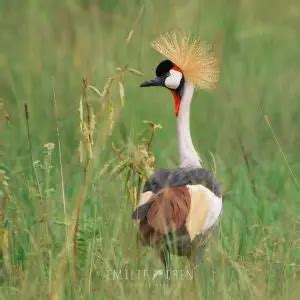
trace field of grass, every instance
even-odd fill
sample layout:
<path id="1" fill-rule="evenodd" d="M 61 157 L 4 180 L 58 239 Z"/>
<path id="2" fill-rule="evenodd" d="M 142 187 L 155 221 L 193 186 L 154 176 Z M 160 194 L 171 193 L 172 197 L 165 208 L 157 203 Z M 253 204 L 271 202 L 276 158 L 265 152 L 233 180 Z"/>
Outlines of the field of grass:
<path id="1" fill-rule="evenodd" d="M 300 161 L 300 58 L 300 4 L 298 0 L 279 1 L 137 0 L 93 0 L 37 1 L 0 0 L 0 266 L 0 299 L 284 299 L 299 299 L 300 289 Z M 153 168 L 153 157 L 145 149 L 145 139 L 151 134 L 143 120 L 149 120 L 163 127 L 155 133 L 151 146 L 155 161 L 154 168 L 174 168 L 178 163 L 175 121 L 171 96 L 163 89 L 139 89 L 139 83 L 152 77 L 156 66 L 163 58 L 150 47 L 150 43 L 159 33 L 174 29 L 189 31 L 214 44 L 221 59 L 221 78 L 218 88 L 212 93 L 198 91 L 194 96 L 191 125 L 193 139 L 206 168 L 214 172 L 221 183 L 224 194 L 224 209 L 220 230 L 209 246 L 194 281 L 187 274 L 188 266 L 184 259 L 173 258 L 176 273 L 171 281 L 154 276 L 163 266 L 152 249 L 137 250 L 136 227 L 131 218 L 132 206 L 139 183 L 137 173 L 146 174 Z"/>

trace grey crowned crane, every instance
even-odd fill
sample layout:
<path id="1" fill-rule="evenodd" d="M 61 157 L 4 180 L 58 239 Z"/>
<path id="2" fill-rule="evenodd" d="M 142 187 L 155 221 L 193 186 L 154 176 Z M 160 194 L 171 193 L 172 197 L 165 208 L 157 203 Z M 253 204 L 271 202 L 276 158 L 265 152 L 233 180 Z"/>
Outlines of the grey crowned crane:
<path id="1" fill-rule="evenodd" d="M 133 213 L 132 218 L 139 221 L 139 232 L 143 244 L 152 246 L 158 249 L 167 270 L 170 265 L 170 253 L 188 257 L 194 268 L 198 258 L 202 256 L 203 251 L 212 233 L 219 223 L 222 210 L 222 198 L 220 186 L 214 177 L 209 171 L 202 168 L 200 158 L 193 144 L 190 131 L 190 109 L 194 88 L 211 89 L 216 86 L 219 76 L 219 67 L 217 58 L 211 52 L 211 46 L 196 39 L 192 39 L 186 34 L 167 33 L 162 35 L 151 44 L 155 49 L 167 58 L 157 66 L 155 79 L 142 83 L 140 87 L 160 86 L 169 89 L 173 96 L 177 121 L 177 135 L 180 158 L 180 167 L 175 169 L 164 169 L 156 171 L 146 182 L 137 207 Z"/>

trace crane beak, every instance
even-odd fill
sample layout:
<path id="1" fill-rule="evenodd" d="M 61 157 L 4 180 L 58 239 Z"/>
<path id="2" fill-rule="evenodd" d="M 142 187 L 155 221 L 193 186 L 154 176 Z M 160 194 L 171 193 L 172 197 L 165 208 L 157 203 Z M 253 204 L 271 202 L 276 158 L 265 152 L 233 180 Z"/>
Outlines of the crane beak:
<path id="1" fill-rule="evenodd" d="M 155 77 L 157 78 L 147 81 L 146 81 L 141 84 L 140 83 L 140 87 L 158 86 L 164 86 L 164 82 L 165 78 L 161 77 Z"/>

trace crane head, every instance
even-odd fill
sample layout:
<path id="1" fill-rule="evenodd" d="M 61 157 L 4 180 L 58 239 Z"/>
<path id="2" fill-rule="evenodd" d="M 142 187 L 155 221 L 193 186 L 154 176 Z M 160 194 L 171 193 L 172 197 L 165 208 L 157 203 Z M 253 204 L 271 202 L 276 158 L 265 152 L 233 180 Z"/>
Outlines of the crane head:
<path id="1" fill-rule="evenodd" d="M 164 60 L 157 66 L 156 71 L 156 77 L 151 80 L 143 82 L 140 86 L 143 87 L 156 86 L 160 86 L 168 88 L 172 92 L 174 100 L 175 108 L 175 113 L 177 117 L 180 105 L 182 90 L 183 85 L 185 80 L 183 74 L 178 66 L 175 65 L 172 61 L 168 60 Z"/>
<path id="2" fill-rule="evenodd" d="M 184 81 L 184 78 L 182 73 L 180 69 L 174 64 L 169 60 L 165 60 L 160 63 L 159 64 L 156 69 L 156 78 L 153 79 L 148 81 L 143 82 L 140 86 L 142 87 L 157 86 L 162 86 L 172 90 L 176 90 L 183 85 Z"/>

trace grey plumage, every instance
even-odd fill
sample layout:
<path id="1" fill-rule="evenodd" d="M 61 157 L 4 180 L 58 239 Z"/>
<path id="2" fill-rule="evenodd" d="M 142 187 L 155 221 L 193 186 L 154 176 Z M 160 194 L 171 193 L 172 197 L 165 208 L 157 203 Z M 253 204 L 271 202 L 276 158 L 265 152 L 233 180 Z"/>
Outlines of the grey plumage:
<path id="1" fill-rule="evenodd" d="M 220 185 L 212 174 L 208 170 L 201 168 L 178 168 L 174 169 L 161 169 L 157 171 L 146 181 L 143 192 L 151 191 L 155 193 L 164 188 L 171 187 L 178 187 L 188 185 L 196 185 L 200 184 L 206 187 L 213 192 L 216 196 L 221 197 L 221 189 Z"/>

